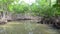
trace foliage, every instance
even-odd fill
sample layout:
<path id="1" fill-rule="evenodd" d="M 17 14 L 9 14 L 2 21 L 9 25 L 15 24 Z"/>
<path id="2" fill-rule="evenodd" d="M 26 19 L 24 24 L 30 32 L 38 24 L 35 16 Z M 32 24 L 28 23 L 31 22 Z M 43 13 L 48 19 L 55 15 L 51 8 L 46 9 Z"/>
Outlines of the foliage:
<path id="1" fill-rule="evenodd" d="M 34 15 L 40 16 L 44 16 L 51 17 L 56 15 L 54 14 L 59 14 L 60 16 L 60 9 L 59 11 L 60 8 L 58 8 L 59 6 L 56 2 L 58 1 L 55 0 L 53 3 L 52 0 L 36 0 L 36 2 L 34 3 L 31 4 L 33 5 L 30 5 L 24 2 L 22 2 L 19 4 L 18 5 L 19 0 L 1 0 L 0 7 L 2 3 L 2 7 L 3 6 L 2 8 L 4 7 L 9 11 L 17 13 L 21 13 L 30 12 L 30 10 L 33 14 L 34 12 Z M 18 4 L 13 3 L 16 2 Z M 54 4 L 55 4 L 55 5 L 54 6 Z M 51 5 L 52 5 L 52 6 L 51 7 Z"/>
<path id="2" fill-rule="evenodd" d="M 60 0 L 58 0 L 55 2 L 57 3 L 53 5 L 53 8 L 55 8 L 55 14 L 58 16 L 60 16 L 60 3 L 59 5 L 60 1 L 59 3 Z"/>
<path id="3" fill-rule="evenodd" d="M 14 6 L 13 7 L 13 11 L 14 11 L 18 13 L 23 13 L 28 10 L 29 10 L 28 7 L 29 6 L 23 5 L 16 5 Z"/>
<path id="4" fill-rule="evenodd" d="M 36 3 L 35 4 L 32 4 L 32 8 L 31 9 L 36 15 L 38 15 L 38 16 L 52 17 L 52 16 L 55 16 L 55 14 L 57 14 L 57 13 L 60 14 L 60 12 L 57 11 L 60 11 L 60 10 L 58 10 L 57 8 L 54 7 L 53 6 L 56 2 L 55 0 L 54 3 L 51 0 L 37 0 L 37 2 Z M 36 4 L 36 3 L 38 3 Z M 51 2 L 52 2 L 52 3 Z M 38 4 L 38 5 L 37 4 Z M 51 6 L 52 5 L 52 6 Z M 37 13 L 37 14 L 36 13 Z"/>

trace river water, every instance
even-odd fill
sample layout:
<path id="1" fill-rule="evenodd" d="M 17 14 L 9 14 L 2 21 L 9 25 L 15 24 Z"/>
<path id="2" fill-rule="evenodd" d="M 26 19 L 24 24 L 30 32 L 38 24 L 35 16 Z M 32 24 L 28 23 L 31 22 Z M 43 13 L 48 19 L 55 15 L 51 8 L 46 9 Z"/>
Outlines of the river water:
<path id="1" fill-rule="evenodd" d="M 43 24 L 37 23 L 37 20 L 23 20 L 25 21 L 21 20 L 19 21 L 22 22 L 26 25 L 24 25 L 26 28 L 26 30 L 31 29 L 32 33 L 31 31 L 31 34 L 60 34 L 60 29 L 57 29 L 51 25 Z M 35 26 L 37 27 L 33 27 L 32 28 L 33 24 L 37 24 Z M 30 34 L 30 32 L 28 33 Z M 28 27 L 30 28 L 27 28 Z M 32 32 L 32 30 L 33 30 L 33 31 Z"/>
<path id="2" fill-rule="evenodd" d="M 53 28 L 51 25 L 44 24 L 40 24 L 36 23 L 36 20 L 19 20 L 21 21 L 16 21 L 10 22 L 4 25 L 0 25 L 0 34 L 60 34 L 60 29 Z"/>

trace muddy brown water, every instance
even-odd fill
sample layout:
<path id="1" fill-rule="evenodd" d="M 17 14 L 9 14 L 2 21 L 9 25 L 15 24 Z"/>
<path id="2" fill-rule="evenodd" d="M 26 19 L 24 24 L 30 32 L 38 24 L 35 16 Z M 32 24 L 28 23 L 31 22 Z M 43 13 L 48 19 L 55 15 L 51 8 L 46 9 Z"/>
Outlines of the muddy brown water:
<path id="1" fill-rule="evenodd" d="M 51 24 L 43 24 L 42 27 L 43 27 L 43 25 L 49 26 L 47 27 L 44 26 L 46 29 L 46 30 L 50 31 L 48 30 L 51 30 L 51 32 L 56 32 L 52 34 L 60 34 L 60 29 L 58 29 L 52 26 L 54 25 Z M 37 23 L 37 20 L 19 20 L 18 22 L 28 23 L 35 24 L 40 24 L 42 23 Z M 42 28 L 43 29 L 44 31 L 44 28 Z M 39 29 L 39 28 L 38 27 L 38 29 Z"/>
<path id="2" fill-rule="evenodd" d="M 21 30 L 23 29 L 24 30 L 24 27 L 26 28 L 26 31 L 20 31 L 23 32 L 22 34 L 60 34 L 60 29 L 53 28 L 51 25 L 47 25 L 47 24 L 38 24 L 38 23 L 36 23 L 37 22 L 37 20 L 19 20 L 19 21 L 12 21 L 12 22 L 15 22 L 18 23 L 19 22 L 19 23 L 23 23 L 24 24 L 24 27 L 23 27 L 23 25 L 20 26 L 21 27 L 22 26 L 22 29 L 20 29 Z M 0 32 L 1 34 L 7 34 L 7 33 L 9 34 L 12 34 L 12 33 L 8 33 L 8 31 L 10 32 L 8 28 L 8 31 L 7 32 L 4 30 L 5 29 L 0 27 Z M 13 34 L 15 33 L 16 34 L 17 31 L 16 31 L 16 29 L 18 30 L 19 29 L 19 27 L 17 27 L 18 25 L 14 25 L 13 29 L 14 28 L 14 30 L 11 30 L 11 32 L 13 32 Z M 33 29 L 33 31 L 29 31 L 29 33 L 27 32 L 27 33 L 23 33 L 29 30 L 29 29 L 32 30 Z M 18 34 L 21 34 L 20 32 L 18 31 Z M 31 26 L 35 25 L 34 27 Z M 36 25 L 37 27 L 35 27 Z M 17 28 L 15 29 L 15 28 Z M 28 28 L 28 29 L 27 29 Z M 30 28 L 31 28 L 31 29 Z M 16 32 L 15 31 L 16 31 Z"/>
<path id="3" fill-rule="evenodd" d="M 52 30 L 53 28 L 53 32 L 54 31 L 58 34 L 60 34 L 60 29 L 57 29 L 57 28 L 52 25 L 54 24 L 42 24 L 48 26 L 47 28 Z M 30 23 L 28 22 L 35 24 L 40 24 L 42 23 L 37 23 L 37 20 L 24 20 L 24 22 Z M 23 22 L 23 20 L 20 21 Z"/>

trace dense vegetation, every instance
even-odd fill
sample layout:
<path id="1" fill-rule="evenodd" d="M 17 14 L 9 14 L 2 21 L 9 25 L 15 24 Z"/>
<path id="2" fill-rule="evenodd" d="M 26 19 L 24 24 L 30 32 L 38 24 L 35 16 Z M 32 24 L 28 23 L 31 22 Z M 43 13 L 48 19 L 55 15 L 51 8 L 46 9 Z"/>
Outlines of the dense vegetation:
<path id="1" fill-rule="evenodd" d="M 0 0 L 0 11 L 2 13 L 2 18 L 8 17 L 6 15 L 10 14 L 8 12 L 11 12 L 11 14 L 15 15 L 15 14 L 20 14 L 20 13 L 26 14 L 26 13 L 32 13 L 33 16 L 43 16 L 45 20 L 46 17 L 48 17 L 48 19 L 52 18 L 52 17 L 57 17 L 58 18 L 58 16 L 60 16 L 60 0 L 35 0 L 35 2 L 30 2 L 30 4 L 29 3 L 25 2 L 25 0 Z M 27 1 L 27 0 L 26 1 Z M 3 13 L 2 12 L 3 12 Z M 3 19 L 4 20 L 4 19 Z"/>
<path id="2" fill-rule="evenodd" d="M 59 34 L 60 32 L 60 30 L 59 30 L 60 28 L 60 0 L 0 0 L 0 34 Z M 57 28 L 59 28 L 59 29 L 55 29 L 54 27 L 49 27 L 51 26 L 55 26 Z M 33 1 L 33 2 L 32 3 L 32 1 Z M 29 19 L 29 17 L 30 17 L 30 18 Z M 41 17 L 41 18 L 40 19 L 40 17 Z M 21 19 L 20 20 L 20 18 L 21 18 Z M 6 23 L 7 23 L 7 24 L 6 25 Z M 40 24 L 39 25 L 39 23 L 40 23 Z M 46 25 L 47 24 L 49 25 Z"/>
<path id="3" fill-rule="evenodd" d="M 48 17 L 52 16 L 56 16 L 54 15 L 57 14 L 59 15 L 60 14 L 59 9 L 59 0 L 53 0 L 55 1 L 49 0 L 36 0 L 34 4 L 33 2 L 31 5 L 23 1 L 19 0 L 1 0 L 0 3 L 1 10 L 6 11 L 15 12 L 16 13 L 20 13 L 31 12 L 35 14 L 33 15 L 37 15 L 41 16 L 39 15 L 44 16 L 50 16 Z M 20 3 L 18 2 L 21 1 Z M 46 12 L 47 12 L 47 13 L 46 14 Z"/>

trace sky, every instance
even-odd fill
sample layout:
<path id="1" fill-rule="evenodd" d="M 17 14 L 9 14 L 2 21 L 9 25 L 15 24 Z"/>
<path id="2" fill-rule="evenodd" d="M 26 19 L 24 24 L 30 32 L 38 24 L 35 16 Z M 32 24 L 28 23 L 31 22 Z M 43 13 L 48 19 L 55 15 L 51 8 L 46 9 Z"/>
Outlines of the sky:
<path id="1" fill-rule="evenodd" d="M 21 1 L 23 1 L 28 4 L 31 5 L 31 4 L 36 2 L 36 0 L 21 0 L 18 2 L 21 3 Z"/>
<path id="2" fill-rule="evenodd" d="M 34 0 L 24 0 L 24 2 L 28 3 L 30 6 L 31 4 L 37 2 Z"/>
<path id="3" fill-rule="evenodd" d="M 36 0 L 21 0 L 19 1 L 18 2 L 18 3 L 15 1 L 14 3 L 16 4 L 19 4 L 23 1 L 28 4 L 31 5 L 31 4 L 36 2 Z M 51 3 L 54 4 L 56 0 L 51 0 Z"/>
<path id="4" fill-rule="evenodd" d="M 31 5 L 31 4 L 36 2 L 36 0 L 21 0 L 19 1 L 18 2 L 18 3 L 15 1 L 11 4 L 13 5 L 16 4 L 21 4 L 22 1 L 23 1 L 28 4 Z"/>

